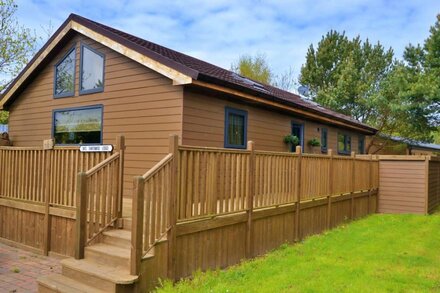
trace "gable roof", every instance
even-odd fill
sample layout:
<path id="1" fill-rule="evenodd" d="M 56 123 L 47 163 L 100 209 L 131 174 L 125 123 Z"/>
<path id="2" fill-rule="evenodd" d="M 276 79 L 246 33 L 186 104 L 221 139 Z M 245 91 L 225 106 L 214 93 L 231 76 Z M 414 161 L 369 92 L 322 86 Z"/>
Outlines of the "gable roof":
<path id="1" fill-rule="evenodd" d="M 68 33 L 73 30 L 92 38 L 128 57 L 172 79 L 174 84 L 190 84 L 195 80 L 218 85 L 255 95 L 264 99 L 281 103 L 291 106 L 351 125 L 368 133 L 375 133 L 377 130 L 346 115 L 328 109 L 290 92 L 285 91 L 272 86 L 257 82 L 220 67 L 132 35 L 72 13 L 50 39 L 4 92 L 0 101 L 0 107 L 7 107 L 12 103 L 21 86 L 25 84 L 27 80 L 49 54 Z"/>

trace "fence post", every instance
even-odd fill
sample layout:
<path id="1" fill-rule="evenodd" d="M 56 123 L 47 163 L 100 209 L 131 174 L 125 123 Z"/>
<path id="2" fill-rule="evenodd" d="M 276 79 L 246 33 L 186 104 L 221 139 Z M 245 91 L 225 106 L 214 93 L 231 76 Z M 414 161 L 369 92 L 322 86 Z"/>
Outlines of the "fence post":
<path id="1" fill-rule="evenodd" d="M 372 185 L 372 154 L 369 154 L 368 159 L 369 159 L 368 168 L 369 166 L 368 171 L 369 175 L 368 176 L 368 214 L 372 213 L 371 212 L 371 201 Z"/>
<path id="2" fill-rule="evenodd" d="M 139 275 L 143 248 L 143 238 L 142 240 L 143 232 L 144 208 L 144 180 L 142 176 L 135 176 L 133 182 L 133 187 L 132 212 L 132 230 L 130 267 L 130 275 Z"/>
<path id="3" fill-rule="evenodd" d="M 116 139 L 116 148 L 120 155 L 119 157 L 119 161 L 118 182 L 118 218 L 121 219 L 123 215 L 122 216 L 123 210 L 123 193 L 124 171 L 125 149 L 126 148 L 125 143 L 125 136 L 121 135 L 118 135 Z"/>
<path id="4" fill-rule="evenodd" d="M 173 157 L 171 165 L 170 188 L 169 211 L 169 222 L 170 228 L 167 235 L 168 243 L 168 278 L 174 281 L 176 279 L 175 275 L 176 261 L 176 236 L 177 212 L 178 184 L 177 186 L 178 178 L 178 135 L 171 135 L 169 139 L 169 153 L 173 153 Z"/>
<path id="5" fill-rule="evenodd" d="M 355 152 L 351 152 L 351 157 L 352 165 L 351 172 L 352 170 L 351 183 L 351 193 L 350 191 L 351 196 L 351 200 L 350 207 L 351 205 L 350 217 L 352 221 L 354 218 L 354 207 L 355 209 L 354 200 L 355 182 L 356 175 L 355 172 L 356 158 L 356 154 Z"/>
<path id="6" fill-rule="evenodd" d="M 300 237 L 300 215 L 301 185 L 301 167 L 302 151 L 301 146 L 296 146 L 297 161 L 296 162 L 296 174 L 295 172 L 296 177 L 295 181 L 296 183 L 295 189 L 296 199 L 296 204 L 295 223 L 295 241 L 299 241 Z"/>
<path id="7" fill-rule="evenodd" d="M 76 234 L 75 257 L 77 259 L 84 259 L 84 250 L 86 239 L 86 232 L 87 210 L 87 177 L 85 172 L 79 172 L 77 175 L 76 198 Z"/>
<path id="8" fill-rule="evenodd" d="M 45 212 L 44 225 L 45 229 L 43 254 L 47 256 L 50 249 L 51 232 L 50 209 L 50 196 L 51 190 L 50 185 L 51 157 L 51 150 L 43 150 L 44 171 L 45 177 L 44 183 L 43 192 L 45 199 Z"/>
<path id="9" fill-rule="evenodd" d="M 376 211 L 374 212 L 379 213 L 379 190 L 376 194 Z M 379 177 L 380 167 L 380 159 L 379 155 L 375 155 L 375 156 L 377 163 L 377 170 L 378 174 L 377 174 Z M 370 175 L 371 177 L 372 179 L 372 175 Z M 372 181 L 372 185 L 374 184 Z M 373 168 L 372 169 L 373 171 Z"/>
<path id="10" fill-rule="evenodd" d="M 246 148 L 250 151 L 249 162 L 249 170 L 248 174 L 249 178 L 248 194 L 247 203 L 247 217 L 248 215 L 247 224 L 246 247 L 246 258 L 250 258 L 254 256 L 254 253 L 252 237 L 252 226 L 253 204 L 255 193 L 255 146 L 253 141 L 249 141 Z"/>
<path id="11" fill-rule="evenodd" d="M 329 195 L 327 199 L 328 203 L 327 204 L 327 222 L 326 222 L 328 231 L 331 227 L 331 197 L 333 194 L 333 150 L 331 149 L 328 150 L 329 162 Z"/>

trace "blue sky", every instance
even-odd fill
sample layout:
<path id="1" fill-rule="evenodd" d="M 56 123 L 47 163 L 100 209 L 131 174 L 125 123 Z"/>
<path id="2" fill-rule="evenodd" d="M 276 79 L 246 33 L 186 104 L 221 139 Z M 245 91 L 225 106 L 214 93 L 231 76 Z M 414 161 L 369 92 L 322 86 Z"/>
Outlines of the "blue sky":
<path id="1" fill-rule="evenodd" d="M 47 27 L 50 22 L 55 29 L 73 12 L 160 44 L 229 69 L 231 64 L 241 55 L 246 53 L 253 54 L 260 53 L 265 54 L 275 72 L 279 74 L 286 71 L 291 67 L 297 76 L 304 61 L 307 48 L 311 43 L 316 44 L 326 32 L 332 29 L 345 32 L 350 36 L 360 35 L 363 39 L 368 38 L 373 42 L 379 41 L 387 47 L 393 47 L 397 58 L 401 56 L 404 48 L 409 42 L 420 43 L 429 36 L 429 28 L 435 21 L 436 14 L 440 12 L 440 1 L 429 0 L 423 1 L 348 0 L 284 1 L 235 1 L 213 0 L 209 1 L 188 0 L 182 1 L 148 0 L 123 1 L 113 0 L 63 1 L 51 0 L 17 0 L 19 21 L 43 35 L 42 25 Z"/>

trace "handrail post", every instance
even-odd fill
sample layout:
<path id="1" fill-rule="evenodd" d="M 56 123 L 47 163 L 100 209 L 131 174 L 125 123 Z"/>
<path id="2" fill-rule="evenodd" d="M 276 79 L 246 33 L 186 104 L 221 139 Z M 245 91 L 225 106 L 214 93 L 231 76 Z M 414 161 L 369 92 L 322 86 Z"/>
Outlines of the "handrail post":
<path id="1" fill-rule="evenodd" d="M 351 208 L 350 213 L 350 217 L 352 221 L 354 218 L 355 210 L 354 212 L 355 207 L 354 202 L 355 182 L 355 176 L 356 178 L 355 172 L 356 158 L 356 154 L 353 150 L 353 152 L 351 152 L 351 159 L 352 163 L 351 172 L 352 173 L 351 180 L 351 193 L 350 191 L 351 197 L 350 206 Z"/>
<path id="2" fill-rule="evenodd" d="M 302 151 L 301 146 L 296 146 L 297 161 L 296 162 L 296 174 L 295 172 L 296 177 L 295 181 L 296 185 L 295 184 L 296 203 L 295 224 L 295 241 L 299 241 L 300 237 L 300 211 L 301 189 L 301 169 Z"/>
<path id="3" fill-rule="evenodd" d="M 328 200 L 327 205 L 327 222 L 326 222 L 328 231 L 331 227 L 331 197 L 333 194 L 333 150 L 331 149 L 328 150 L 329 162 L 329 175 L 328 173 L 329 179 L 329 194 L 327 200 Z"/>
<path id="4" fill-rule="evenodd" d="M 84 251 L 86 240 L 86 232 L 87 210 L 87 178 L 85 172 L 79 172 L 77 175 L 76 198 L 76 234 L 75 257 L 77 259 L 84 259 Z"/>
<path id="5" fill-rule="evenodd" d="M 130 271 L 131 275 L 139 275 L 142 256 L 143 248 L 143 230 L 144 208 L 144 180 L 142 176 L 135 176 L 133 182 L 133 187 L 132 218 L 131 256 L 130 263 Z"/>
<path id="6" fill-rule="evenodd" d="M 118 135 L 116 141 L 116 148 L 119 153 L 119 160 L 118 181 L 118 219 L 122 218 L 123 204 L 123 193 L 124 171 L 125 149 L 126 148 L 125 143 L 125 136 L 121 135 Z"/>
<path id="7" fill-rule="evenodd" d="M 169 222 L 170 228 L 167 235 L 168 243 L 168 278 L 174 281 L 176 278 L 176 239 L 177 211 L 177 198 L 179 193 L 178 188 L 178 158 L 179 154 L 178 149 L 178 135 L 170 135 L 169 142 L 169 153 L 173 154 L 171 165 L 170 187 L 169 212 Z"/>
<path id="8" fill-rule="evenodd" d="M 368 214 L 372 213 L 371 212 L 371 202 L 372 184 L 373 186 L 372 179 L 372 154 L 369 154 L 368 157 L 369 160 L 368 165 Z"/>
<path id="9" fill-rule="evenodd" d="M 250 151 L 249 162 L 249 173 L 248 171 L 249 180 L 247 204 L 247 217 L 248 215 L 247 223 L 246 246 L 246 258 L 250 258 L 254 256 L 254 250 L 252 238 L 252 226 L 253 204 L 255 193 L 255 145 L 253 141 L 249 141 L 246 148 Z"/>

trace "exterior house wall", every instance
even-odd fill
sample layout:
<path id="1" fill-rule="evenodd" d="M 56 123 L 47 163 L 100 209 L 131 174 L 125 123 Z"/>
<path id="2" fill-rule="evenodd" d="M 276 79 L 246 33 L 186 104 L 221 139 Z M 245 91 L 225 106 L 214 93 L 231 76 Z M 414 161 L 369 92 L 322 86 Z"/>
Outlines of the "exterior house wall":
<path id="1" fill-rule="evenodd" d="M 219 147 L 224 147 L 225 107 L 229 107 L 247 111 L 248 116 L 247 139 L 255 142 L 256 149 L 272 151 L 287 151 L 288 147 L 283 141 L 284 136 L 291 133 L 291 123 L 295 122 L 304 124 L 304 152 L 310 152 L 313 150 L 306 144 L 309 140 L 315 137 L 320 141 L 322 128 L 327 128 L 328 132 L 328 149 L 332 149 L 336 155 L 337 151 L 337 136 L 339 132 L 351 135 L 352 143 L 352 150 L 357 152 L 358 148 L 358 133 L 330 126 L 317 122 L 302 119 L 298 117 L 269 110 L 220 98 L 215 97 L 189 90 L 185 90 L 184 94 L 183 117 L 183 134 L 182 141 L 184 145 Z"/>
<path id="2" fill-rule="evenodd" d="M 113 144 L 117 135 L 122 134 L 126 137 L 126 149 L 124 195 L 128 197 L 131 193 L 133 176 L 142 174 L 161 160 L 168 151 L 169 139 L 169 134 L 177 134 L 181 137 L 183 88 L 179 86 L 173 86 L 171 80 L 97 43 L 77 33 L 24 90 L 10 108 L 10 115 L 9 124 L 10 136 L 15 146 L 37 146 L 42 145 L 43 140 L 52 137 L 52 110 L 101 104 L 103 107 L 103 144 Z M 105 58 L 104 91 L 99 93 L 79 95 L 80 46 L 81 42 L 104 54 Z M 76 46 L 76 54 L 75 93 L 74 97 L 58 98 L 53 98 L 54 66 L 73 46 Z"/>

